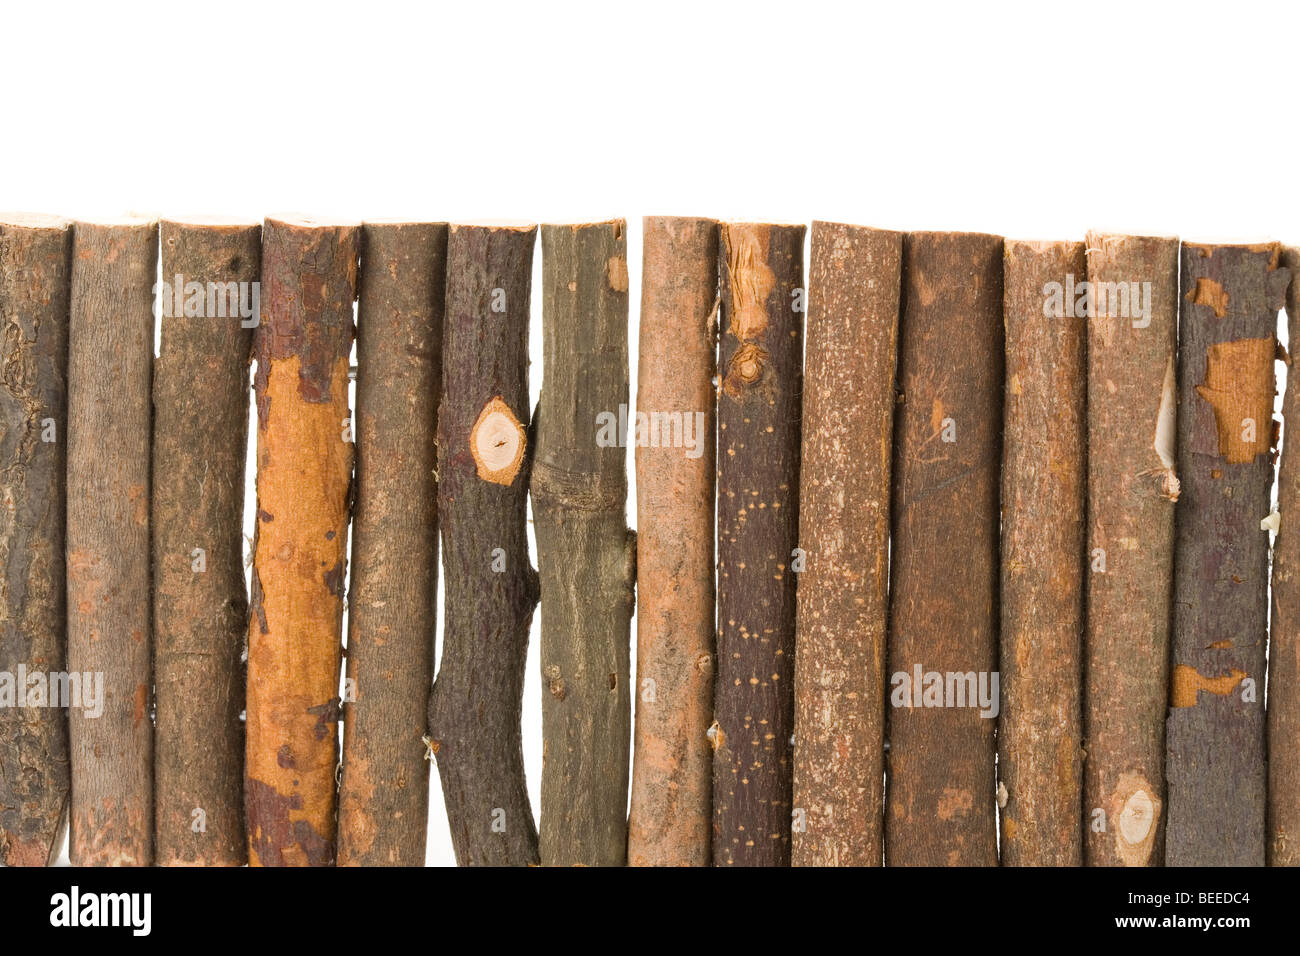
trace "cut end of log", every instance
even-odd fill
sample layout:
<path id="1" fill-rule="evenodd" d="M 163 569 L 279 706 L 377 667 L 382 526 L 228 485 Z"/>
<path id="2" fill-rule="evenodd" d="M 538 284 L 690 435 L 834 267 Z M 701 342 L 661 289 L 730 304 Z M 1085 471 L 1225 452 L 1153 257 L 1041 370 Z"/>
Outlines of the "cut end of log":
<path id="1" fill-rule="evenodd" d="M 314 216 L 295 213 L 266 216 L 266 222 L 297 229 L 305 229 L 360 228 L 361 224 L 360 220 Z"/>
<path id="2" fill-rule="evenodd" d="M 470 434 L 470 445 L 480 479 L 507 486 L 513 483 L 520 470 L 526 447 L 526 436 L 522 425 L 501 396 L 495 396 L 482 410 Z"/>
<path id="3" fill-rule="evenodd" d="M 39 229 L 64 230 L 70 226 L 70 220 L 59 216 L 40 213 L 10 212 L 0 212 L 0 227 L 8 227 L 30 229 Z"/>

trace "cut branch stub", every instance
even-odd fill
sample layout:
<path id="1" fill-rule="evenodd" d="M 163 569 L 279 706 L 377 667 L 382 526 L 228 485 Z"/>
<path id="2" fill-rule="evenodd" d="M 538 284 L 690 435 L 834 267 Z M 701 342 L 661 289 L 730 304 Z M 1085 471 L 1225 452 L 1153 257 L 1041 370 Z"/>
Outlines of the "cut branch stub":
<path id="1" fill-rule="evenodd" d="M 507 486 L 511 485 L 518 474 L 525 455 L 527 442 L 525 430 L 511 409 L 500 396 L 494 396 L 484 407 L 472 429 L 469 443 L 479 477 L 484 480 Z"/>

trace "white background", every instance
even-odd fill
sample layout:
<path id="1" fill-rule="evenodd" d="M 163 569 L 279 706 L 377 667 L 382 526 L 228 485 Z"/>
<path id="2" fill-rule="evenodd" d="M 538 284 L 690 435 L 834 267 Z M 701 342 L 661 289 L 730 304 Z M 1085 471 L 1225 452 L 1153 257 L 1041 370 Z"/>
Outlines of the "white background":
<path id="1" fill-rule="evenodd" d="M 641 215 L 666 214 L 793 220 L 831 219 L 898 229 L 971 229 L 1020 238 L 1080 238 L 1090 228 L 1214 238 L 1273 238 L 1300 243 L 1295 58 L 1300 8 L 1260 3 L 939 3 L 709 2 L 365 4 L 243 2 L 66 4 L 1 0 L 0 44 L 5 90 L 0 122 L 0 208 L 90 217 L 125 213 L 261 215 L 290 211 L 355 218 L 580 220 L 627 217 L 635 357 Z M 539 804 L 540 710 L 535 620 L 525 703 L 525 753 L 535 812 Z M 435 772 L 428 861 L 453 863 Z M 534 301 L 532 397 L 540 386 L 540 301 Z"/>

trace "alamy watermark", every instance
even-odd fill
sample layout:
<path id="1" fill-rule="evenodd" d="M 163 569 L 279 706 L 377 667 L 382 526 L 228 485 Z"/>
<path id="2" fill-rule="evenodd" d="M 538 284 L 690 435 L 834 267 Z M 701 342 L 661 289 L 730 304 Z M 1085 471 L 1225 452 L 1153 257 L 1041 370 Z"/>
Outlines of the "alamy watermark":
<path id="1" fill-rule="evenodd" d="M 704 453 L 703 439 L 706 426 L 705 413 L 701 411 L 637 412 L 635 416 L 635 443 L 637 447 L 668 448 L 683 448 L 688 459 L 699 459 Z M 596 416 L 596 442 L 599 447 L 624 447 L 629 426 L 629 410 L 627 404 L 620 404 L 617 412 L 603 411 Z"/>
<path id="2" fill-rule="evenodd" d="M 1044 302 L 1043 315 L 1047 318 L 1089 318 L 1099 317 L 1131 319 L 1133 328 L 1147 328 L 1151 321 L 1151 282 L 1091 282 L 1087 280 L 1076 282 L 1073 274 L 1066 273 L 1064 282 L 1049 281 L 1043 287 Z"/>
<path id="3" fill-rule="evenodd" d="M 201 282 L 187 281 L 183 275 L 177 273 L 171 281 L 156 282 L 153 290 L 159 316 L 163 318 L 181 317 L 192 318 L 239 318 L 241 328 L 256 328 L 260 321 L 260 281 Z"/>
<path id="4" fill-rule="evenodd" d="M 982 718 L 995 718 L 1000 710 L 1000 672 L 951 672 L 925 671 L 918 662 L 911 672 L 897 671 L 891 677 L 891 704 L 897 708 L 978 708 Z"/>
<path id="5" fill-rule="evenodd" d="M 104 676 L 102 672 L 54 672 L 30 671 L 20 662 L 16 672 L 0 671 L 0 710 L 29 708 L 33 709 L 46 708 L 80 709 L 86 718 L 99 718 L 104 712 Z"/>

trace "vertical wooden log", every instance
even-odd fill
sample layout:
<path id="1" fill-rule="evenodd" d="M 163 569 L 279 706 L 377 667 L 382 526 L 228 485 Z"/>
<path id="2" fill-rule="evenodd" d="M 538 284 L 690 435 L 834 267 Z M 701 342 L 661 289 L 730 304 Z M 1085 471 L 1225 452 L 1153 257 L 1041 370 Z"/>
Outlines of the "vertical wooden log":
<path id="1" fill-rule="evenodd" d="M 363 228 L 357 345 L 356 492 L 344 715 L 344 759 L 340 792 L 339 865 L 423 866 L 425 860 L 430 771 L 424 738 L 428 699 L 432 683 L 437 585 L 437 403 L 440 390 L 447 231 L 445 223 L 366 224 Z"/>
<path id="2" fill-rule="evenodd" d="M 0 215 L 0 499 L 6 506 L 0 509 L 0 672 L 11 676 L 13 697 L 0 711 L 0 864 L 7 866 L 45 866 L 57 855 L 66 825 L 69 782 L 66 712 L 46 693 L 33 698 L 26 677 L 19 683 L 19 672 L 38 675 L 38 683 L 64 670 L 66 654 L 66 605 L 64 557 L 68 321 L 71 233 L 67 221 L 46 216 Z"/>
<path id="3" fill-rule="evenodd" d="M 836 223 L 813 222 L 803 419 L 799 544 L 807 563 L 798 581 L 795 684 L 794 806 L 792 861 L 795 865 L 876 866 L 882 865 L 884 718 L 891 457 L 902 241 L 902 234 Z"/>
<path id="4" fill-rule="evenodd" d="M 257 429 L 257 509 L 249 634 L 245 799 L 252 865 L 319 866 L 335 864 L 341 631 L 353 452 L 348 395 L 348 378 L 361 230 L 359 225 L 288 218 L 267 220 L 262 231 L 262 321 L 255 334 Z"/>
<path id="5" fill-rule="evenodd" d="M 430 748 L 436 756 L 454 849 L 459 865 L 523 865 L 539 863 L 537 834 L 526 789 L 521 740 L 521 708 L 529 629 L 538 594 L 537 574 L 529 563 L 525 522 L 531 455 L 528 437 L 528 323 L 535 226 L 451 225 L 448 240 L 442 398 L 438 418 L 438 497 L 445 572 L 444 637 L 440 666 L 429 705 Z"/>
<path id="6" fill-rule="evenodd" d="M 715 687 L 713 825 L 713 858 L 715 865 L 786 866 L 790 863 L 795 597 L 794 551 L 797 546 L 802 342 L 804 226 L 728 222 L 721 227 L 721 298 L 723 322 L 720 361 L 718 479 L 718 675 Z"/>
<path id="7" fill-rule="evenodd" d="M 1003 702 L 998 724 L 1002 864 L 1014 866 L 1079 866 L 1082 862 L 1082 716 L 1081 711 L 1086 460 L 1086 317 L 1065 301 L 1065 287 L 1085 281 L 1087 268 L 1083 242 L 1006 242 L 1004 256 L 1005 397 L 1003 446 L 1000 682 Z"/>
<path id="8" fill-rule="evenodd" d="M 705 866 L 710 863 L 712 752 L 706 736 L 713 712 L 715 600 L 714 549 L 716 315 L 718 279 L 718 224 L 708 219 L 648 217 L 644 221 L 637 410 L 648 415 L 680 416 L 682 448 L 648 443 L 636 445 L 637 495 L 637 701 L 628 850 L 629 865 L 666 866 Z"/>
<path id="9" fill-rule="evenodd" d="M 543 865 L 622 865 L 626 860 L 630 714 L 630 619 L 634 602 L 636 537 L 626 527 L 625 433 L 628 386 L 626 222 L 619 220 L 603 223 L 542 226 L 544 381 L 536 417 L 536 444 L 531 483 L 541 600 L 542 725 L 544 748 L 541 793 L 540 854 Z"/>
<path id="10" fill-rule="evenodd" d="M 77 224 L 74 228 L 69 337 L 66 571 L 67 575 L 68 669 L 82 677 L 82 707 L 68 711 L 72 788 L 70 854 L 73 865 L 147 866 L 153 862 L 153 728 L 151 719 L 150 480 L 151 395 L 154 320 L 152 293 L 157 267 L 157 225 L 151 221 Z"/>
<path id="11" fill-rule="evenodd" d="M 162 330 L 153 386 L 154 420 L 152 510 L 153 537 L 156 725 L 155 742 L 155 833 L 157 862 L 161 865 L 242 865 L 248 861 L 243 798 L 244 729 L 240 717 L 245 705 L 244 654 L 249 623 L 243 561 L 243 516 L 249 399 L 249 365 L 253 329 L 260 321 L 261 224 L 165 221 L 160 226 L 161 278 L 157 298 Z"/>
<path id="12" fill-rule="evenodd" d="M 1294 364 L 1290 366 L 1283 404 L 1284 439 L 1278 482 L 1278 509 L 1282 520 L 1272 553 L 1272 600 L 1268 668 L 1267 734 L 1268 780 L 1268 863 L 1272 866 L 1300 866 L 1300 753 L 1294 743 L 1300 739 L 1300 383 L 1293 378 Z M 1280 262 L 1290 273 L 1286 308 L 1291 349 L 1300 348 L 1300 247 L 1284 247 Z"/>
<path id="13" fill-rule="evenodd" d="M 1176 421 L 1175 356 L 1178 309 L 1178 240 L 1169 238 L 1088 234 L 1088 287 L 1065 296 L 1088 315 L 1088 509 L 1086 590 L 1084 723 L 1085 745 L 1084 782 L 1085 863 L 1090 866 L 1160 866 L 1164 858 L 1164 733 L 1172 572 L 1174 502 L 1179 498 L 1179 480 L 1175 473 Z M 1129 307 L 1125 310 L 1121 290 L 1129 290 Z M 1134 282 L 1142 305 L 1133 307 Z M 1099 302 L 1095 290 L 1106 290 Z"/>
<path id="14" fill-rule="evenodd" d="M 1268 606 L 1268 530 L 1260 522 L 1269 515 L 1273 476 L 1276 328 L 1290 273 L 1279 265 L 1280 247 L 1275 243 L 1243 246 L 1183 244 L 1179 365 L 1178 465 L 1182 491 L 1176 522 L 1172 672 L 1166 738 L 1169 806 L 1166 854 L 1168 866 L 1263 866 L 1266 859 L 1266 791 L 1264 685 Z"/>
<path id="15" fill-rule="evenodd" d="M 1003 386 L 1002 271 L 1003 241 L 997 236 L 955 233 L 909 233 L 904 241 L 902 309 L 899 356 L 899 408 L 895 423 L 891 618 L 889 644 L 891 683 L 885 849 L 887 865 L 997 865 L 994 812 L 994 732 L 999 693 L 993 677 L 997 665 L 999 490 Z"/>

